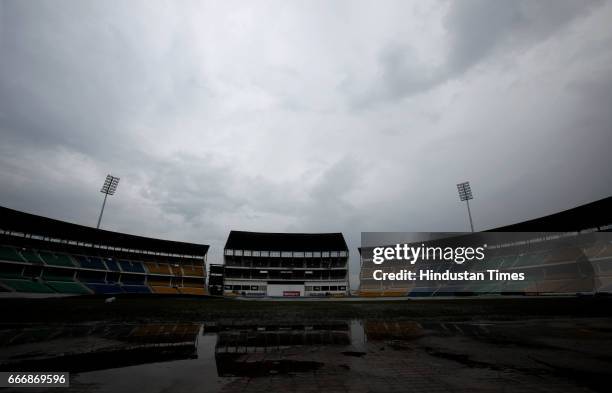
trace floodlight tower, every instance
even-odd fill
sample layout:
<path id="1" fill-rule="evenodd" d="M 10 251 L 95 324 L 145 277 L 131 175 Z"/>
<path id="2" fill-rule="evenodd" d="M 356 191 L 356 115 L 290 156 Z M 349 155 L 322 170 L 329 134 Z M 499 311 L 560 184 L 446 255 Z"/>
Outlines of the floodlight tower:
<path id="1" fill-rule="evenodd" d="M 101 193 L 105 194 L 101 210 L 97 224 L 97 229 L 99 229 L 107 198 L 110 194 L 112 197 L 116 191 L 120 178 L 112 176 L 113 175 L 108 174 L 104 183 L 100 191 Z"/>
<path id="2" fill-rule="evenodd" d="M 467 205 L 469 220 L 472 233 L 474 232 L 474 228 L 469 204 L 469 200 L 473 199 L 473 197 L 471 189 L 469 182 L 458 183 L 457 185 L 459 196 L 461 201 L 465 201 Z"/>

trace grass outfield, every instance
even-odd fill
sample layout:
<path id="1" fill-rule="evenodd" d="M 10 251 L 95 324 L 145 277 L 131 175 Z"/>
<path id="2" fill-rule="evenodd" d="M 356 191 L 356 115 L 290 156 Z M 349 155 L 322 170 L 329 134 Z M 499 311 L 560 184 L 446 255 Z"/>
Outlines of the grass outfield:
<path id="1" fill-rule="evenodd" d="M 543 297 L 472 299 L 416 299 L 397 301 L 358 301 L 346 302 L 324 301 L 318 302 L 263 301 L 211 298 L 145 296 L 133 297 L 120 297 L 114 303 L 106 304 L 103 297 L 81 297 L 38 299 L 18 299 L 6 298 L 0 300 L 0 309 L 3 324 L 36 323 L 72 323 L 102 321 L 107 322 L 189 322 L 241 321 L 264 322 L 323 321 L 339 319 L 423 320 L 458 321 L 481 320 L 514 320 L 540 318 L 573 317 L 612 317 L 612 297 Z"/>

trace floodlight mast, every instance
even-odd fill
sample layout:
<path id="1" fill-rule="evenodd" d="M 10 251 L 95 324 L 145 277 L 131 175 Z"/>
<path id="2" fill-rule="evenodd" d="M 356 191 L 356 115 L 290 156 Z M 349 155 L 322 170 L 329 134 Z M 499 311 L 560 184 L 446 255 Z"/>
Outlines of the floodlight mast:
<path id="1" fill-rule="evenodd" d="M 104 183 L 100 191 L 101 193 L 105 194 L 101 210 L 97 224 L 97 229 L 101 228 L 100 227 L 101 221 L 103 214 L 107 198 L 110 194 L 112 197 L 116 191 L 120 179 L 119 177 L 115 177 L 109 174 L 106 178 Z"/>
<path id="2" fill-rule="evenodd" d="M 459 195 L 461 201 L 466 201 L 469 219 L 471 231 L 473 234 L 474 228 L 469 204 L 469 200 L 473 199 L 471 188 L 469 182 L 457 183 L 457 187 Z"/>

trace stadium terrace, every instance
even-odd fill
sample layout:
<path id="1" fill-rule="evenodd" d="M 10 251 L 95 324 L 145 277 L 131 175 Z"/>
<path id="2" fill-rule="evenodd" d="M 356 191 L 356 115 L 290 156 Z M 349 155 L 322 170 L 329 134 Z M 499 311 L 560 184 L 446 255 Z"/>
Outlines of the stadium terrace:
<path id="1" fill-rule="evenodd" d="M 205 245 L 156 239 L 102 230 L 51 219 L 0 207 L 0 292 L 37 294 L 41 296 L 80 295 L 156 294 L 201 296 L 206 294 L 206 258 L 209 246 Z"/>

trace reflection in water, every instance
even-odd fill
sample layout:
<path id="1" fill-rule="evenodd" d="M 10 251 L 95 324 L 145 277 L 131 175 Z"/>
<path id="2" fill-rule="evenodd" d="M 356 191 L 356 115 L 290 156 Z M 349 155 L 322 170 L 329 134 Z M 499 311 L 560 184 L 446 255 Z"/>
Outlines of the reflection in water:
<path id="1" fill-rule="evenodd" d="M 304 351 L 304 347 L 351 347 L 344 354 L 364 353 L 367 342 L 402 340 L 413 340 L 424 336 L 426 331 L 474 335 L 480 335 L 487 327 L 438 323 L 424 325 L 414 321 L 360 321 L 355 320 L 314 324 L 285 324 L 279 323 L 257 324 L 251 323 L 205 324 L 86 325 L 17 329 L 0 329 L 0 371 L 67 371 L 79 373 L 182 360 L 197 359 L 214 360 L 214 366 L 209 360 L 204 367 L 215 368 L 217 377 L 252 376 L 316 370 L 321 365 L 316 362 L 303 362 L 281 358 L 290 350 Z"/>
<path id="2" fill-rule="evenodd" d="M 238 325 L 224 326 L 219 329 L 218 338 L 215 348 L 215 359 L 219 376 L 247 376 L 252 377 L 310 371 L 318 369 L 323 365 L 319 362 L 284 359 L 262 355 L 267 355 L 280 352 L 288 348 L 304 346 L 346 346 L 351 344 L 349 324 L 345 322 L 313 325 L 298 325 L 294 324 L 286 325 L 273 324 L 263 325 Z M 243 356 L 246 354 L 260 354 L 253 356 Z"/>
<path id="3" fill-rule="evenodd" d="M 160 362 L 197 357 L 196 343 L 200 326 L 192 324 L 148 324 L 133 326 L 120 325 L 88 326 L 72 326 L 56 328 L 28 328 L 17 331 L 3 329 L 0 339 L 4 354 L 0 368 L 4 371 L 37 371 L 41 370 L 56 371 L 69 371 L 74 373 L 130 366 L 139 364 Z"/>
<path id="4" fill-rule="evenodd" d="M 591 386 L 600 391 L 609 391 L 609 356 L 612 331 L 608 320 L 554 320 L 547 322 L 517 321 L 494 323 L 423 321 L 348 321 L 313 324 L 254 323 L 206 324 L 104 324 L 50 327 L 0 328 L 0 371 L 68 371 L 72 373 L 68 392 L 142 392 L 289 391 L 328 391 L 331 385 L 339 391 L 405 391 L 407 386 L 418 386 L 428 391 L 449 386 L 460 392 L 471 392 L 473 388 L 452 376 L 466 372 L 477 383 L 495 392 L 501 374 L 509 376 L 502 383 L 522 391 L 554 390 L 560 384 L 559 375 L 572 377 L 575 384 Z M 509 370 L 507 375 L 498 371 Z"/>
<path id="5" fill-rule="evenodd" d="M 292 348 L 306 346 L 349 346 L 365 339 L 361 322 L 334 322 L 323 324 L 162 324 L 71 326 L 0 330 L 0 346 L 2 350 L 0 371 L 68 371 L 78 373 L 146 364 L 198 358 L 203 353 L 214 353 L 217 376 L 234 376 L 309 371 L 320 367 L 316 362 L 307 362 L 272 360 L 268 357 L 246 357 L 242 355 L 259 353 L 270 354 Z M 204 347 L 198 344 L 199 338 L 206 338 Z"/>

